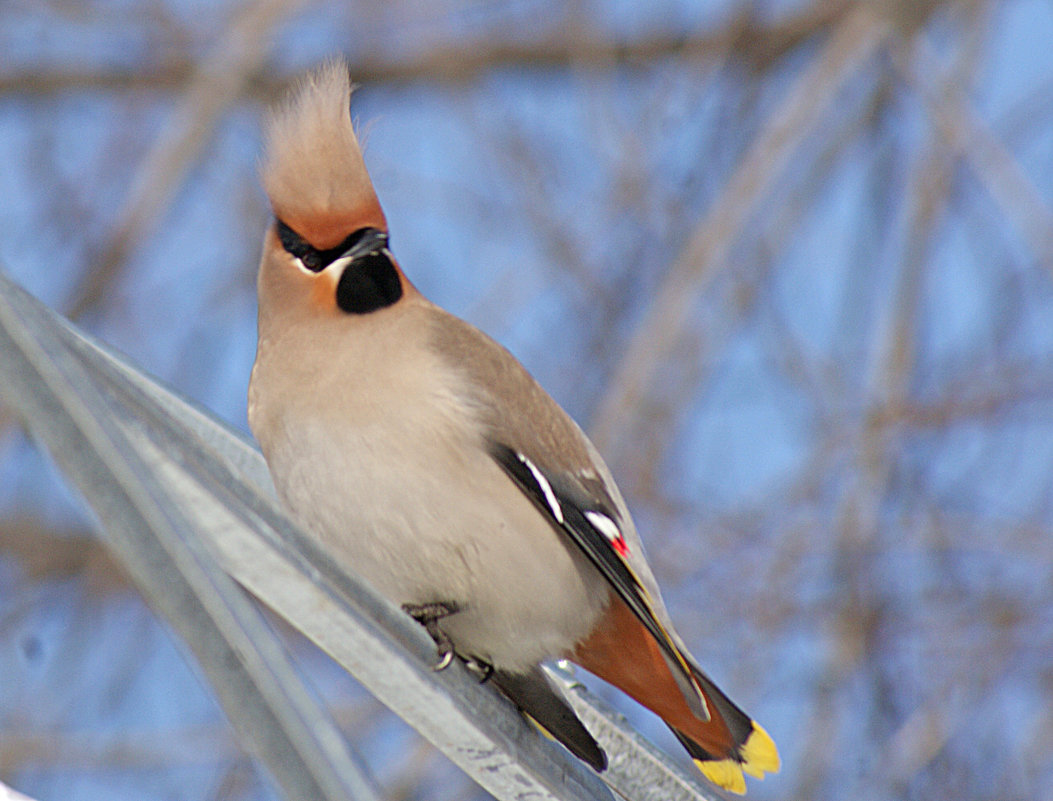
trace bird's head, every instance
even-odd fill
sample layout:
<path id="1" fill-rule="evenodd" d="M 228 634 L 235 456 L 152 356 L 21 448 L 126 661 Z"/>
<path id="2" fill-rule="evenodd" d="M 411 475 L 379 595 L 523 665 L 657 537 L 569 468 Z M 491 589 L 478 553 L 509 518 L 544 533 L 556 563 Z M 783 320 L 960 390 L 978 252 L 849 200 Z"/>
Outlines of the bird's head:
<path id="1" fill-rule="evenodd" d="M 261 167 L 262 180 L 275 217 L 266 234 L 259 276 L 260 304 L 279 314 L 293 311 L 331 314 L 366 314 L 389 307 L 411 289 L 388 249 L 387 223 L 368 174 L 350 116 L 349 104 L 352 88 L 344 61 L 330 61 L 306 76 L 270 112 L 265 127 L 265 152 Z"/>

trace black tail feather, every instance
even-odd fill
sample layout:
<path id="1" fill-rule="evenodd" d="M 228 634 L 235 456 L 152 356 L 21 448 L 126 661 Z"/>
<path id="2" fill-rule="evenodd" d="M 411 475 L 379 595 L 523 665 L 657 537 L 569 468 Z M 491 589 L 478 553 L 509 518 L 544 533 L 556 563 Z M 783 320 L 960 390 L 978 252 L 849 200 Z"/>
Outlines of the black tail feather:
<path id="1" fill-rule="evenodd" d="M 535 666 L 526 674 L 516 674 L 498 670 L 494 671 L 492 681 L 502 692 L 550 736 L 562 744 L 577 757 L 585 762 L 599 773 L 607 768 L 607 756 L 558 691 L 551 684 L 539 667 Z"/>

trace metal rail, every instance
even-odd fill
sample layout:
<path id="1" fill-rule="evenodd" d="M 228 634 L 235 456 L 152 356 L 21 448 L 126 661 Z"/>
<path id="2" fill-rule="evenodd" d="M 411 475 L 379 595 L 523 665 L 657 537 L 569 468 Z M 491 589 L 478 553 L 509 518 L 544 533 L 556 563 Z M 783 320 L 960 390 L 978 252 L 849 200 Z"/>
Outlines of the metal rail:
<path id="1" fill-rule="evenodd" d="M 262 456 L 245 437 L 151 379 L 124 358 L 98 344 L 16 286 L 0 270 L 0 398 L 26 423 L 95 511 L 106 540 L 154 608 L 166 617 L 193 653 L 248 750 L 259 757 L 289 799 L 375 799 L 382 796 L 329 717 L 306 690 L 279 641 L 235 581 L 324 649 L 380 700 L 418 730 L 489 792 L 501 799 L 610 799 L 612 789 L 621 797 L 646 801 L 714 798 L 695 775 L 679 768 L 627 726 L 624 720 L 557 666 L 551 673 L 611 759 L 601 778 L 560 748 L 544 739 L 490 686 L 482 686 L 458 664 L 438 673 L 431 670 L 434 643 L 411 619 L 339 565 L 287 520 L 277 505 Z"/>

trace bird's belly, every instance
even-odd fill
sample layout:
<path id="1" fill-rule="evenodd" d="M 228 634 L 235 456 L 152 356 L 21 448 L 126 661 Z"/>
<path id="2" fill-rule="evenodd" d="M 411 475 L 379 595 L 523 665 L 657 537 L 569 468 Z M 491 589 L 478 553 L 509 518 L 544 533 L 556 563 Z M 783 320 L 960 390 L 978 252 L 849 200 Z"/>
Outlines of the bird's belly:
<path id="1" fill-rule="evenodd" d="M 312 455 L 311 459 L 268 453 L 278 492 L 295 519 L 339 561 L 367 580 L 378 591 L 399 605 L 451 601 L 463 610 L 441 622 L 459 652 L 507 670 L 522 670 L 542 659 L 566 653 L 590 632 L 607 602 L 608 590 L 601 576 L 569 540 L 556 530 L 480 446 L 450 448 L 447 438 L 386 436 L 386 432 L 361 428 L 340 432 L 302 430 L 297 440 L 313 439 L 312 446 L 295 450 Z"/>

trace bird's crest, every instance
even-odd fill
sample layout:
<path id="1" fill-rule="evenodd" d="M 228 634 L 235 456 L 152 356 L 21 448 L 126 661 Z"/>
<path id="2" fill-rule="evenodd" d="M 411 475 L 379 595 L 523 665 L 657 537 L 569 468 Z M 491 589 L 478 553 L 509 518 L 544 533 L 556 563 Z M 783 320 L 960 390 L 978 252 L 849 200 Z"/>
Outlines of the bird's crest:
<path id="1" fill-rule="evenodd" d="M 262 180 L 276 216 L 318 248 L 331 247 L 359 227 L 371 226 L 386 230 L 386 223 L 362 157 L 361 150 L 351 121 L 349 105 L 352 89 L 347 64 L 341 60 L 330 60 L 301 79 L 285 98 L 272 109 L 265 126 L 265 153 L 261 167 Z"/>

